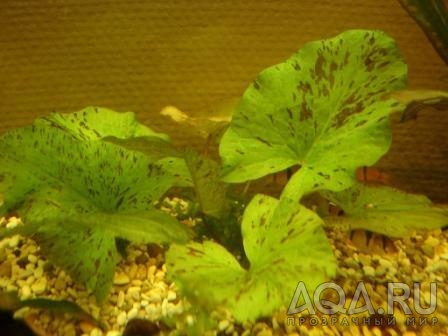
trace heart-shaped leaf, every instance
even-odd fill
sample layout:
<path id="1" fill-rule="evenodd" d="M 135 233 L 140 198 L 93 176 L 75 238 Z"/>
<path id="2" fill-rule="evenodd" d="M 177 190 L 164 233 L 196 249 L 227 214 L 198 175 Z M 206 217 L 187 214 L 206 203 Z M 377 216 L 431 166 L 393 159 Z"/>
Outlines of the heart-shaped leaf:
<path id="1" fill-rule="evenodd" d="M 254 320 L 258 317 L 269 315 L 276 309 L 289 304 L 299 281 L 304 281 L 310 289 L 334 274 L 336 266 L 334 257 L 323 230 L 321 220 L 315 213 L 296 203 L 285 200 L 280 202 L 268 196 L 256 195 L 249 204 L 244 213 L 242 227 L 245 251 L 250 262 L 249 270 L 243 269 L 233 255 L 221 246 L 210 241 L 185 245 L 172 245 L 166 256 L 168 273 L 185 294 L 190 296 L 192 301 L 210 309 L 223 305 L 230 310 L 238 321 Z"/>
<path id="2" fill-rule="evenodd" d="M 172 185 L 191 185 L 184 175 L 180 179 L 174 169 L 183 163 L 183 171 L 188 171 L 184 162 L 168 157 L 155 160 L 144 154 L 103 140 L 109 137 L 126 140 L 135 137 L 156 137 L 163 142 L 166 136 L 158 134 L 137 122 L 132 113 L 119 113 L 104 109 L 88 108 L 74 114 L 54 114 L 48 117 L 38 119 L 30 126 L 10 131 L 0 138 L 0 191 L 4 196 L 4 202 L 0 209 L 0 215 L 13 211 L 18 212 L 26 225 L 26 232 L 36 239 L 49 259 L 67 270 L 76 279 L 86 284 L 88 288 L 94 291 L 98 299 L 104 298 L 113 279 L 113 272 L 117 257 L 115 238 L 119 237 L 138 242 L 187 242 L 191 234 L 186 228 L 169 216 L 155 209 L 154 204 Z"/>
<path id="3" fill-rule="evenodd" d="M 406 79 L 406 67 L 393 40 L 384 33 L 377 31 L 351 30 L 330 39 L 309 43 L 286 61 L 262 71 L 245 93 L 233 116 L 230 127 L 222 138 L 220 151 L 224 164 L 224 181 L 237 182 L 255 179 L 265 175 L 283 170 L 294 165 L 301 165 L 300 169 L 293 177 L 283 193 L 297 199 L 305 193 L 320 189 L 342 190 L 354 182 L 354 173 L 357 167 L 372 165 L 389 149 L 391 139 L 388 118 L 390 113 L 401 110 L 405 107 L 392 98 L 383 98 L 384 94 L 404 87 Z"/>
<path id="4" fill-rule="evenodd" d="M 433 229 L 448 226 L 448 209 L 446 209 L 434 206 L 427 197 L 420 195 L 408 194 L 390 187 L 380 186 L 367 186 L 358 184 L 351 188 L 337 193 L 325 192 L 325 196 L 344 210 L 344 216 L 340 217 L 329 217 L 327 222 L 331 225 L 339 224 L 348 229 L 355 229 L 360 228 L 383 234 L 392 237 L 402 237 L 410 234 L 413 230 Z"/>

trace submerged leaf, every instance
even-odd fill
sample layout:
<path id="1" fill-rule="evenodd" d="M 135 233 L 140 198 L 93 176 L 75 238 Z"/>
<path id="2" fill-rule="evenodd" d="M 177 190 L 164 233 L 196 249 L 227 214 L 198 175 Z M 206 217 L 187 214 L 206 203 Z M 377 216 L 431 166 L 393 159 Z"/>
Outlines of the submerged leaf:
<path id="1" fill-rule="evenodd" d="M 187 133 L 196 134 L 203 138 L 206 138 L 215 136 L 219 136 L 228 125 L 230 121 L 232 113 L 237 103 L 238 99 L 230 99 L 232 100 L 227 100 L 223 103 L 215 105 L 211 108 L 200 112 L 198 117 L 192 117 L 173 106 L 167 106 L 159 113 L 162 115 L 169 118 L 178 124 L 177 128 Z"/>
<path id="2" fill-rule="evenodd" d="M 391 93 L 389 96 L 394 98 L 406 106 L 406 107 L 402 114 L 400 119 L 402 123 L 410 119 L 416 119 L 419 111 L 428 107 L 434 108 L 440 110 L 444 110 L 448 109 L 448 91 L 420 90 L 401 90 L 396 92 Z"/>
<path id="3" fill-rule="evenodd" d="M 440 228 L 448 225 L 448 213 L 447 209 L 440 208 L 433 205 L 426 196 L 409 194 L 390 187 L 378 186 L 367 186 L 359 184 L 351 188 L 338 193 L 325 193 L 326 197 L 344 210 L 344 217 L 328 217 L 330 225 L 340 222 L 350 229 L 355 229 L 360 228 L 379 233 L 392 237 L 402 237 L 408 235 L 415 230 L 431 229 Z"/>
<path id="4" fill-rule="evenodd" d="M 26 307 L 41 309 L 59 314 L 69 314 L 74 317 L 91 322 L 103 328 L 106 328 L 101 322 L 97 320 L 74 302 L 63 300 L 56 300 L 44 298 L 37 298 L 21 300 L 16 292 L 0 292 L 0 310 L 7 311 L 15 311 L 21 308 Z"/>
<path id="5" fill-rule="evenodd" d="M 446 64 L 448 64 L 448 15 L 447 4 L 445 0 L 400 0 L 400 2 L 408 12 L 420 26 L 426 35 Z"/>
<path id="6" fill-rule="evenodd" d="M 112 281 L 117 255 L 115 244 L 116 237 L 147 243 L 177 242 L 182 243 L 189 240 L 189 232 L 183 225 L 155 209 L 154 204 L 171 186 L 190 184 L 184 177 L 180 179 L 174 170 L 180 164 L 170 157 L 155 160 L 142 153 L 102 140 L 108 137 L 125 140 L 135 137 L 156 137 L 164 141 L 165 137 L 138 123 L 131 113 L 119 113 L 104 109 L 89 108 L 73 114 L 54 114 L 48 117 L 37 119 L 32 125 L 10 131 L 0 138 L 0 194 L 4 194 L 4 201 L 0 209 L 0 216 L 12 211 L 19 213 L 28 229 L 23 231 L 33 235 L 51 261 L 68 270 L 74 278 L 86 284 L 88 288 L 94 291 L 99 299 L 104 298 Z M 66 253 L 67 245 L 72 253 Z"/>
<path id="7" fill-rule="evenodd" d="M 101 301 L 106 297 L 113 282 L 113 278 L 115 266 L 119 259 L 119 255 L 116 249 L 114 234 L 103 230 L 94 228 L 90 229 L 80 228 L 76 222 L 72 221 L 66 221 L 62 222 L 54 221 L 46 221 L 38 226 L 33 236 L 39 244 L 42 254 L 48 257 L 50 261 L 57 265 L 61 266 L 75 279 L 85 285 L 87 289 L 95 293 L 97 300 Z"/>
<path id="8" fill-rule="evenodd" d="M 248 205 L 244 214 L 242 227 L 245 250 L 251 266 L 248 270 L 243 269 L 233 255 L 216 243 L 209 241 L 202 243 L 192 243 L 185 246 L 172 245 L 166 256 L 168 273 L 185 294 L 190 296 L 194 302 L 208 308 L 214 308 L 223 305 L 230 310 L 238 321 L 254 320 L 258 317 L 269 315 L 275 310 L 288 305 L 293 295 L 298 282 L 303 280 L 310 289 L 334 274 L 336 266 L 333 254 L 321 225 L 321 221 L 317 215 L 299 204 L 291 203 L 287 200 L 281 202 L 268 196 L 258 195 Z M 305 253 L 302 247 L 307 247 Z"/>
<path id="9" fill-rule="evenodd" d="M 219 173 L 219 167 L 218 163 L 204 156 L 192 151 L 188 151 L 185 155 L 185 160 L 191 175 L 194 187 L 202 212 L 207 215 L 217 218 L 222 218 L 229 213 L 229 203 L 226 196 L 227 190 L 227 186 L 220 180 Z"/>
<path id="10" fill-rule="evenodd" d="M 224 162 L 224 180 L 230 182 L 240 182 L 253 179 L 283 170 L 297 164 L 302 167 L 293 177 L 283 193 L 294 198 L 308 192 L 321 189 L 342 190 L 353 184 L 355 168 L 362 166 L 369 166 L 376 162 L 389 148 L 391 140 L 388 117 L 393 112 L 401 110 L 405 107 L 395 100 L 382 98 L 385 93 L 403 88 L 406 80 L 406 67 L 393 40 L 384 33 L 377 31 L 352 30 L 345 32 L 334 38 L 306 44 L 301 50 L 286 61 L 262 71 L 245 93 L 235 112 L 230 127 L 221 140 L 220 153 Z"/>

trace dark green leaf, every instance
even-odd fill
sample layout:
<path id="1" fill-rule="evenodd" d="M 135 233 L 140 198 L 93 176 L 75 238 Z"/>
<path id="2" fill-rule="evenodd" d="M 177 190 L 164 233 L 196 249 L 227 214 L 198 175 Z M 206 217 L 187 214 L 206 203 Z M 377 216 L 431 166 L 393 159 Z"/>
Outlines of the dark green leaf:
<path id="1" fill-rule="evenodd" d="M 219 165 L 214 161 L 193 151 L 188 151 L 185 155 L 185 160 L 188 168 L 191 174 L 192 180 L 201 209 L 204 214 L 217 218 L 223 218 L 229 213 L 229 205 L 226 194 L 227 192 L 227 187 L 225 183 L 221 182 L 219 175 Z"/>
<path id="2" fill-rule="evenodd" d="M 0 292 L 0 310 L 11 311 L 15 311 L 21 308 L 26 307 L 40 309 L 53 312 L 57 314 L 68 314 L 78 319 L 85 320 L 95 324 L 104 329 L 105 327 L 102 323 L 97 320 L 75 303 L 67 300 L 56 300 L 44 298 L 38 298 L 22 300 L 19 298 L 16 292 Z"/>

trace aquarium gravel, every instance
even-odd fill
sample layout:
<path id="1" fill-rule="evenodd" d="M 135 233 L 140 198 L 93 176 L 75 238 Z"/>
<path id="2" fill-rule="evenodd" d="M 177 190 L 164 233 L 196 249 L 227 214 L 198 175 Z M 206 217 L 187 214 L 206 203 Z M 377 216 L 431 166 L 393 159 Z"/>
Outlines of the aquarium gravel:
<path id="1" fill-rule="evenodd" d="M 128 322 L 137 319 L 156 321 L 164 317 L 175 317 L 184 324 L 195 317 L 184 313 L 185 302 L 179 297 L 174 286 L 166 281 L 163 249 L 148 245 L 130 245 L 127 249 L 127 257 L 118 264 L 112 290 L 103 306 L 99 307 L 95 302 L 95 298 L 81 286 L 74 283 L 65 272 L 49 264 L 39 253 L 39 248 L 31 239 L 16 236 L 0 241 L 0 290 L 17 291 L 22 299 L 39 296 L 55 299 L 67 299 L 75 302 L 104 324 L 106 331 L 90 322 L 76 319 L 67 315 L 57 315 L 41 310 L 23 308 L 15 313 L 16 318 L 23 318 L 38 335 L 50 335 L 115 336 L 122 335 Z M 338 315 L 338 322 L 331 325 L 323 325 L 321 316 L 315 316 L 319 322 L 314 326 L 310 325 L 310 319 L 304 315 L 306 321 L 299 323 L 299 316 L 295 316 L 295 323 L 288 323 L 286 310 L 276 313 L 273 317 L 242 325 L 235 324 L 229 314 L 217 313 L 213 316 L 219 320 L 217 335 L 340 335 L 350 333 L 354 335 L 448 335 L 448 285 L 446 280 L 448 272 L 448 232 L 439 230 L 416 234 L 408 238 L 391 240 L 379 235 L 370 235 L 363 231 L 352 233 L 334 230 L 327 231 L 339 265 L 338 275 L 335 281 L 345 290 L 348 298 L 354 291 L 359 281 L 364 281 L 372 302 L 377 306 L 386 305 L 386 285 L 388 281 L 411 283 L 419 282 L 423 289 L 424 307 L 429 301 L 429 284 L 435 281 L 438 285 L 436 312 L 421 326 L 417 315 L 414 325 L 406 323 L 406 316 L 399 312 L 395 312 L 396 326 L 356 325 L 350 322 L 346 326 L 342 321 L 345 315 Z M 16 218 L 0 219 L 1 225 L 11 227 L 21 222 Z M 438 318 L 435 325 L 429 324 L 432 317 Z"/>

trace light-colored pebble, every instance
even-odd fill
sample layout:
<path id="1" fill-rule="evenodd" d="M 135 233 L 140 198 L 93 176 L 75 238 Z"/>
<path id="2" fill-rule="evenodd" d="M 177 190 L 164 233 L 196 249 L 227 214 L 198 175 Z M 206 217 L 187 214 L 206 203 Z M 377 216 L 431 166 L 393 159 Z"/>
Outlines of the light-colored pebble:
<path id="1" fill-rule="evenodd" d="M 47 279 L 45 278 L 39 278 L 32 286 L 31 284 L 31 288 L 34 293 L 34 294 L 38 295 L 43 293 L 44 292 L 45 292 L 47 284 Z"/>
<path id="2" fill-rule="evenodd" d="M 174 301 L 177 297 L 177 295 L 175 291 L 171 290 L 170 289 L 167 293 L 167 300 L 170 301 Z"/>
<path id="3" fill-rule="evenodd" d="M 127 314 L 127 319 L 128 321 L 135 318 L 136 316 L 137 318 L 138 313 L 138 309 L 134 308 L 132 308 Z"/>
<path id="4" fill-rule="evenodd" d="M 121 332 L 116 330 L 110 330 L 112 331 L 108 331 L 106 335 L 107 336 L 121 336 Z"/>
<path id="5" fill-rule="evenodd" d="M 120 309 L 122 307 L 124 303 L 125 297 L 124 291 L 120 290 L 118 294 L 117 301 L 117 305 Z"/>
<path id="6" fill-rule="evenodd" d="M 22 288 L 21 286 L 21 299 L 27 299 L 31 297 L 32 295 L 31 289 L 30 286 L 26 285 L 25 284 Z"/>
<path id="7" fill-rule="evenodd" d="M 97 328 L 95 328 L 91 330 L 90 335 L 91 336 L 103 336 L 103 334 L 101 330 Z"/>
<path id="8" fill-rule="evenodd" d="M 366 276 L 370 276 L 371 277 L 375 276 L 375 269 L 371 266 L 363 266 L 363 271 Z"/>
<path id="9" fill-rule="evenodd" d="M 223 331 L 227 329 L 229 327 L 230 323 L 228 320 L 221 320 L 218 324 L 218 329 L 219 331 Z"/>
<path id="10" fill-rule="evenodd" d="M 122 326 L 126 324 L 127 320 L 127 316 L 126 312 L 123 312 L 123 311 L 119 313 L 117 317 L 117 324 L 118 326 Z"/>
<path id="11" fill-rule="evenodd" d="M 129 283 L 131 281 L 129 276 L 123 273 L 116 273 L 114 277 L 114 285 L 125 285 Z"/>
<path id="12" fill-rule="evenodd" d="M 20 240 L 20 236 L 19 235 L 15 235 L 15 236 L 9 238 L 9 242 L 8 244 L 10 248 L 14 248 L 18 246 Z"/>

